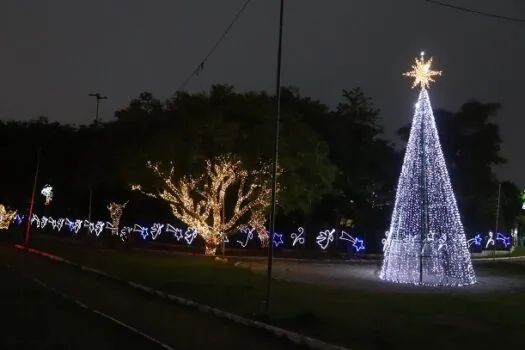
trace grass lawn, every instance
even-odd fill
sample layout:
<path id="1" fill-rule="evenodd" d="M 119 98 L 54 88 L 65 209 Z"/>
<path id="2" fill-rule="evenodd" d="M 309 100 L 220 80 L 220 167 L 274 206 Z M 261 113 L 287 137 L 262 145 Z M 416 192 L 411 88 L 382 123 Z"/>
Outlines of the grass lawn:
<path id="1" fill-rule="evenodd" d="M 520 247 L 515 247 L 514 251 L 511 254 L 511 256 L 517 256 L 515 257 L 521 256 L 525 256 L 525 247 L 518 246 Z"/>
<path id="2" fill-rule="evenodd" d="M 0 335 L 0 349 L 97 349 L 101 350 L 118 349 L 159 349 L 160 347 L 120 326 L 102 318 L 83 308 L 59 296 L 28 278 L 1 266 L 0 271 L 0 277 L 2 284 L 0 291 L 0 305 L 2 324 L 2 329 Z"/>
<path id="3" fill-rule="evenodd" d="M 466 295 L 385 293 L 350 289 L 340 289 L 280 281 L 275 281 L 273 285 L 272 320 L 273 324 L 327 341 L 354 349 L 387 349 L 393 347 L 401 349 L 489 349 L 522 344 L 525 330 L 525 291 L 511 291 L 494 294 L 470 294 Z M 82 246 L 42 240 L 35 240 L 32 246 L 94 268 L 199 302 L 252 318 L 259 318 L 263 309 L 266 277 L 235 266 L 229 263 L 219 263 L 207 258 L 185 257 L 156 253 L 99 250 Z M 521 274 L 525 279 L 525 267 L 513 265 L 511 270 L 498 265 L 495 269 L 504 271 L 508 274 Z M 485 265 L 483 269 L 491 269 L 490 265 Z"/>

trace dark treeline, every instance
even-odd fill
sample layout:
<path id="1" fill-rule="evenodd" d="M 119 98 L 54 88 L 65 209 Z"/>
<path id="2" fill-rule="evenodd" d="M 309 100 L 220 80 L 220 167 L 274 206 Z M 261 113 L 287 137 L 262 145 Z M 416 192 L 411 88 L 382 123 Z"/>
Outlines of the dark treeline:
<path id="1" fill-rule="evenodd" d="M 0 185 L 0 203 L 26 211 L 30 200 L 38 148 L 42 153 L 35 212 L 50 215 L 68 215 L 81 218 L 87 217 L 89 189 L 93 188 L 93 219 L 108 219 L 106 206 L 109 201 L 131 200 L 124 215 L 134 222 L 150 223 L 155 220 L 172 219 L 168 206 L 130 191 L 130 184 L 152 182 L 144 165 L 146 161 L 174 161 L 180 174 L 191 174 L 201 170 L 205 160 L 226 153 L 233 153 L 239 156 L 247 167 L 271 158 L 273 148 L 274 122 L 273 97 L 264 92 L 237 93 L 231 86 L 213 86 L 209 93 L 179 93 L 167 101 L 161 101 L 144 92 L 125 108 L 116 112 L 114 121 L 96 125 L 77 127 L 48 122 L 44 117 L 28 122 L 1 122 L 0 139 L 4 153 Z M 316 100 L 301 95 L 293 88 L 283 89 L 280 146 L 280 164 L 285 171 L 280 180 L 283 187 L 279 197 L 279 215 L 277 225 L 280 230 L 290 230 L 300 225 L 312 230 L 325 227 L 346 228 L 380 238 L 388 228 L 403 151 L 396 151 L 393 144 L 383 138 L 379 110 L 360 89 L 343 90 L 340 103 L 333 109 Z M 501 139 L 498 126 L 494 120 L 501 105 L 471 101 L 464 104 L 458 112 L 436 110 L 435 114 L 446 159 L 467 233 L 494 229 L 498 183 L 493 167 L 506 161 L 500 155 Z M 502 182 L 500 230 L 508 230 L 515 227 L 520 208 L 519 190 L 514 183 Z M 46 209 L 39 191 L 47 182 L 55 188 L 54 202 Z M 398 130 L 402 139 L 407 139 L 410 125 Z M 17 116 L 2 116 L 7 119 Z"/>

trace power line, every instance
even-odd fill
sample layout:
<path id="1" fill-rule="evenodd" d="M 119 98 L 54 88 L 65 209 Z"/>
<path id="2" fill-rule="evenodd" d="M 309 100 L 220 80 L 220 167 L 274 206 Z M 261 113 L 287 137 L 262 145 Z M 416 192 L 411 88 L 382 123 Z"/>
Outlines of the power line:
<path id="1" fill-rule="evenodd" d="M 518 18 L 505 16 L 486 12 L 476 10 L 464 7 L 449 4 L 438 1 L 430 0 L 424 0 L 424 1 L 432 4 L 435 5 L 449 8 L 465 12 L 467 12 L 483 16 L 488 17 L 509 21 L 521 23 L 525 23 L 525 19 Z"/>
<path id="2" fill-rule="evenodd" d="M 246 0 L 242 7 L 239 10 L 231 22 L 221 36 L 209 51 L 202 61 L 201 61 L 197 67 L 189 76 L 184 82 L 179 89 L 179 91 L 182 91 L 194 76 L 199 74 L 204 68 L 205 63 L 226 37 L 237 21 L 241 16 L 249 4 L 253 0 Z"/>

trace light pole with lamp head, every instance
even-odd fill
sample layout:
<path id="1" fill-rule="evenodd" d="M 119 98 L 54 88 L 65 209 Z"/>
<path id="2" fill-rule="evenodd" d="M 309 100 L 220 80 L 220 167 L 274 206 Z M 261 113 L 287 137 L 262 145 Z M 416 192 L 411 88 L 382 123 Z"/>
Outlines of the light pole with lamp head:
<path id="1" fill-rule="evenodd" d="M 275 127 L 274 152 L 272 168 L 272 185 L 271 200 L 268 245 L 267 281 L 266 300 L 265 306 L 266 316 L 270 318 L 271 287 L 272 277 L 273 249 L 273 241 L 275 229 L 276 202 L 277 188 L 278 157 L 279 151 L 279 134 L 281 98 L 281 76 L 282 54 L 283 19 L 284 15 L 284 0 L 280 0 L 279 30 L 278 35 L 277 62 L 276 81 L 275 104 Z"/>
<path id="2" fill-rule="evenodd" d="M 96 110 L 95 121 L 95 125 L 98 125 L 99 119 L 99 105 L 101 100 L 107 100 L 108 98 L 107 96 L 103 96 L 99 93 L 91 93 L 87 96 L 91 97 L 95 97 L 96 99 Z M 89 199 L 88 218 L 88 222 L 91 222 L 92 210 L 92 200 L 93 190 L 90 186 Z"/>

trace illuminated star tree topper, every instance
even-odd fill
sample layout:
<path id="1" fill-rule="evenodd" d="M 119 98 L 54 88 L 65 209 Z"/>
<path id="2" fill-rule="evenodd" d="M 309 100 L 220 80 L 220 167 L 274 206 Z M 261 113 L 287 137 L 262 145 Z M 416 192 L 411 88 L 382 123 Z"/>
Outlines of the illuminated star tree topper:
<path id="1" fill-rule="evenodd" d="M 431 82 L 436 82 L 433 78 L 435 76 L 440 76 L 442 73 L 442 71 L 435 71 L 431 70 L 432 58 L 425 62 L 424 52 L 421 51 L 420 58 L 415 57 L 415 64 L 411 66 L 412 70 L 402 74 L 405 76 L 414 78 L 412 89 L 420 85 L 422 89 L 428 89 Z"/>

